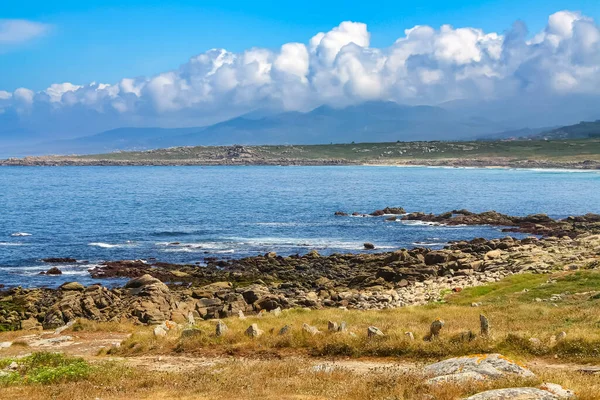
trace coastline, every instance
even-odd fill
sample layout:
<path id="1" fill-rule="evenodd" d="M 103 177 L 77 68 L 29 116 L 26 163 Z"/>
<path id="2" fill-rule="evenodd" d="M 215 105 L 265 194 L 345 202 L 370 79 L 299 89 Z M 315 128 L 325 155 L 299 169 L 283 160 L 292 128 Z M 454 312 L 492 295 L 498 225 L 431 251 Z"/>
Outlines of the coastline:
<path id="1" fill-rule="evenodd" d="M 549 170 L 572 171 L 583 172 L 600 170 L 600 161 L 591 160 L 575 161 L 561 161 L 529 159 L 525 160 L 516 160 L 496 158 L 444 159 L 427 159 L 391 160 L 384 162 L 377 160 L 356 161 L 341 159 L 286 159 L 272 160 L 260 159 L 256 160 L 238 159 L 212 160 L 124 160 L 100 159 L 85 159 L 74 157 L 48 156 L 46 157 L 28 157 L 17 159 L 8 159 L 0 160 L 0 167 L 35 167 L 106 166 L 117 167 L 140 166 L 199 166 L 203 167 L 216 166 L 358 166 L 420 168 L 418 167 L 441 168 L 498 169 Z"/>

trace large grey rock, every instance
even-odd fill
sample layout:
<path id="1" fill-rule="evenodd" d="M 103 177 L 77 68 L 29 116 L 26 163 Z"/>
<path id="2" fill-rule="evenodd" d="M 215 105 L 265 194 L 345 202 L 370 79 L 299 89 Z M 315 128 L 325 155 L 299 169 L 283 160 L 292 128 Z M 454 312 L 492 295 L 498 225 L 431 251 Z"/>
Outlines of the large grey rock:
<path id="1" fill-rule="evenodd" d="M 514 362 L 499 354 L 489 354 L 487 355 L 476 355 L 453 358 L 429 365 L 424 368 L 424 372 L 433 377 L 438 377 L 464 373 L 467 372 L 473 372 L 481 375 L 487 378 L 518 377 L 534 377 L 535 375 L 528 369 Z"/>
<path id="2" fill-rule="evenodd" d="M 521 388 L 512 388 L 489 390 L 469 397 L 465 400 L 559 400 L 559 397 L 547 391 L 535 388 L 527 387 Z"/>

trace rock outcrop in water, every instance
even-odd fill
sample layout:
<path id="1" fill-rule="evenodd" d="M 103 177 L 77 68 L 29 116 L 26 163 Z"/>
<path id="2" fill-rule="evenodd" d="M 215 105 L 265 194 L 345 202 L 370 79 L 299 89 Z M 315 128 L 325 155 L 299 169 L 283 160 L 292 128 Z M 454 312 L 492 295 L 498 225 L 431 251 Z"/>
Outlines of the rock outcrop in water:
<path id="1" fill-rule="evenodd" d="M 562 237 L 567 236 L 573 238 L 582 234 L 600 234 L 600 214 L 589 213 L 581 216 L 572 216 L 562 219 L 553 219 L 545 214 L 535 214 L 524 216 L 510 216 L 494 211 L 489 211 L 477 213 L 462 209 L 438 214 L 429 214 L 422 212 L 411 212 L 401 217 L 401 221 L 418 221 L 450 226 L 457 226 L 461 225 L 474 226 L 486 225 L 503 227 L 502 232 L 515 232 L 550 237 L 548 236 Z M 387 208 L 368 214 L 371 216 L 382 216 L 388 214 L 405 214 L 404 209 L 400 208 Z M 335 215 L 349 215 L 344 212 L 338 211 Z M 352 215 L 356 216 L 360 215 L 364 216 L 368 215 L 354 212 Z"/>

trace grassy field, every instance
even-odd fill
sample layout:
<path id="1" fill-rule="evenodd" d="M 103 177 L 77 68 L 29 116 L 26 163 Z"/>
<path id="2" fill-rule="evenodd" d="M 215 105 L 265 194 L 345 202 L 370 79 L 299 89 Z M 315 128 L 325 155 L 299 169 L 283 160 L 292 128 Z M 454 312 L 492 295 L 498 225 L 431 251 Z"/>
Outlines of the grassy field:
<path id="1" fill-rule="evenodd" d="M 600 364 L 600 272 L 591 270 L 551 274 L 526 274 L 514 275 L 496 283 L 449 293 L 443 302 L 422 306 L 379 311 L 309 310 L 288 310 L 278 316 L 271 314 L 260 317 L 223 319 L 229 329 L 221 338 L 215 335 L 215 321 L 200 321 L 194 327 L 202 333 L 183 339 L 180 330 L 174 329 L 165 337 L 155 337 L 151 327 L 135 327 L 125 324 L 99 324 L 81 320 L 66 334 L 75 335 L 81 332 L 134 332 L 118 347 L 106 348 L 90 360 L 39 356 L 33 361 L 26 359 L 24 369 L 0 379 L 0 398 L 80 399 L 89 398 L 116 399 L 255 399 L 458 399 L 490 388 L 535 385 L 549 381 L 574 389 L 581 400 L 596 399 L 600 386 L 600 376 L 578 373 L 581 364 Z M 451 384 L 427 385 L 419 374 L 419 365 L 453 356 L 497 352 L 529 365 L 536 374 L 536 378 Z M 131 362 L 149 357 L 166 363 L 177 359 L 197 360 L 192 367 L 155 371 L 137 367 Z M 381 369 L 317 369 L 314 364 L 335 359 L 350 366 L 353 362 L 381 365 Z M 440 318 L 446 321 L 438 340 L 423 341 L 432 320 Z M 479 314 L 485 314 L 491 322 L 490 336 L 479 336 Z M 349 333 L 327 332 L 329 320 L 347 323 Z M 243 332 L 253 322 L 266 333 L 257 338 L 248 338 Z M 386 335 L 369 339 L 366 334 L 368 326 L 378 326 Z M 301 330 L 304 323 L 317 327 L 322 333 L 313 335 Z M 15 339 L 15 332 L 0 334 L 0 340 Z M 292 326 L 289 334 L 277 335 L 283 325 Z M 0 369 L 12 362 L 15 358 L 0 360 Z M 554 340 L 561 331 L 566 333 L 566 338 Z M 462 335 L 470 329 L 476 337 Z M 413 332 L 415 341 L 406 336 L 408 331 Z M 202 364 L 206 360 L 219 360 L 213 364 Z"/>
<path id="2" fill-rule="evenodd" d="M 408 142 L 386 143 L 335 144 L 323 145 L 265 146 L 247 146 L 253 157 L 269 160 L 286 159 L 311 160 L 335 159 L 361 163 L 366 162 L 402 160 L 473 158 L 509 158 L 514 160 L 547 159 L 567 161 L 600 160 L 600 139 L 584 139 L 580 140 L 528 141 L 484 141 L 462 142 Z M 97 155 L 89 155 L 74 157 L 84 160 L 123 160 L 146 161 L 210 159 L 227 155 L 228 147 L 186 147 L 137 152 L 121 152 Z"/>

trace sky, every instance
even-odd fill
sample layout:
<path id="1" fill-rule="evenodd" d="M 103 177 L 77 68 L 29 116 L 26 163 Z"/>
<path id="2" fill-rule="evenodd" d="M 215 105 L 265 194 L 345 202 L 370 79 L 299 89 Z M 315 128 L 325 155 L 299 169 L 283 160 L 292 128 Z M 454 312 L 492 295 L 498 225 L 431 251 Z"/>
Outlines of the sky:
<path id="1" fill-rule="evenodd" d="M 550 14 L 562 9 L 576 10 L 597 20 L 600 16 L 600 2 L 596 0 L 563 1 L 551 0 L 502 0 L 490 1 L 454 0 L 404 1 L 400 0 L 371 2 L 347 0 L 341 1 L 305 0 L 301 2 L 232 0 L 224 1 L 91 0 L 87 1 L 59 0 L 5 1 L 0 10 L 0 19 L 20 19 L 48 25 L 47 31 L 37 36 L 4 50 L 0 39 L 0 90 L 13 91 L 19 87 L 41 90 L 56 82 L 87 83 L 91 81 L 113 83 L 124 77 L 149 76 L 178 67 L 192 56 L 213 48 L 224 48 L 230 51 L 239 52 L 252 47 L 276 48 L 287 42 L 304 42 L 317 32 L 329 30 L 343 21 L 356 21 L 366 23 L 372 36 L 371 45 L 375 47 L 388 47 L 408 28 L 418 25 L 437 27 L 447 23 L 457 27 L 478 27 L 485 31 L 504 32 L 518 19 L 524 21 L 532 33 L 541 30 Z"/>
<path id="2" fill-rule="evenodd" d="M 461 101 L 475 103 L 494 101 L 516 104 L 515 98 L 545 111 L 556 124 L 581 118 L 574 110 L 600 97 L 600 8 L 599 0 L 469 1 L 382 1 L 372 2 L 305 0 L 301 2 L 265 1 L 183 1 L 133 0 L 43 1 L 24 0 L 5 2 L 0 9 L 0 138 L 43 134 L 58 138 L 87 134 L 123 126 L 149 126 L 172 127 L 205 125 L 263 108 L 285 111 L 307 111 L 321 105 L 342 106 L 369 101 L 393 101 L 404 104 L 436 104 Z M 563 100 L 544 108 L 549 98 Z"/>

